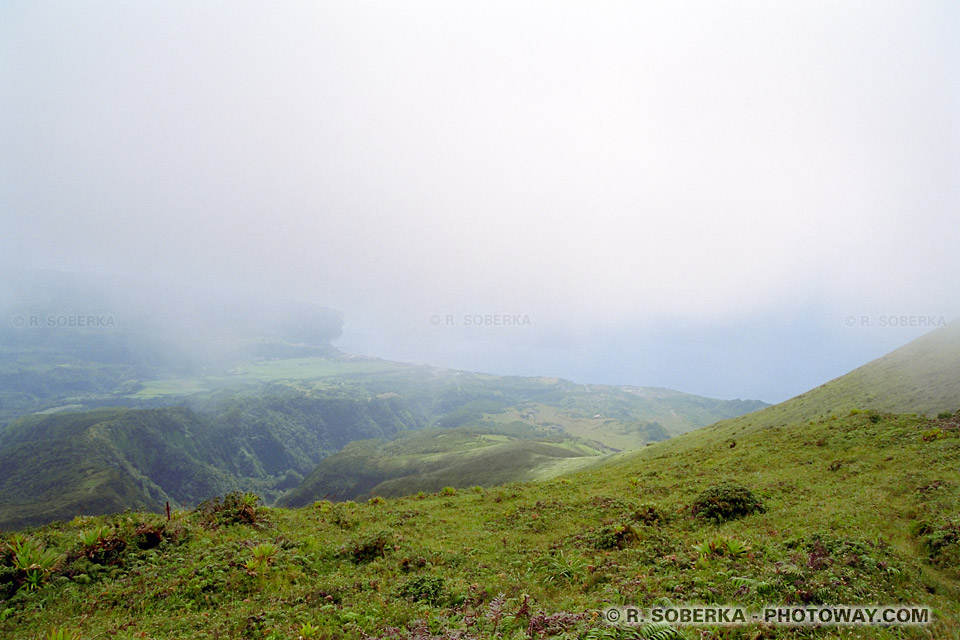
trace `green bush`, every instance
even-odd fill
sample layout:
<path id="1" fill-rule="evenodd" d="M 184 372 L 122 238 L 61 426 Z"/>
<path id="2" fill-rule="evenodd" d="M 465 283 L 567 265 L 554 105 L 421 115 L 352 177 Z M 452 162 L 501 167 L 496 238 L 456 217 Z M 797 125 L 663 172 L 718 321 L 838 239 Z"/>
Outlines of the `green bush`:
<path id="1" fill-rule="evenodd" d="M 417 602 L 423 602 L 433 606 L 437 606 L 441 604 L 445 598 L 445 581 L 443 577 L 437 576 L 428 576 L 424 575 L 414 577 L 402 585 L 398 591 L 401 596 Z"/>
<path id="2" fill-rule="evenodd" d="M 621 522 L 602 526 L 588 533 L 585 537 L 595 549 L 602 550 L 623 549 L 638 541 L 639 537 L 635 529 L 629 523 Z"/>
<path id="3" fill-rule="evenodd" d="M 42 543 L 33 540 L 22 536 L 15 536 L 7 545 L 7 555 L 11 557 L 13 567 L 17 573 L 15 578 L 18 588 L 37 589 L 55 569 L 62 559 L 52 550 L 46 549 Z"/>
<path id="4" fill-rule="evenodd" d="M 665 515 L 658 509 L 655 504 L 642 504 L 633 512 L 632 517 L 636 522 L 646 525 L 659 525 L 665 523 L 667 519 Z"/>
<path id="5" fill-rule="evenodd" d="M 708 559 L 715 556 L 720 557 L 739 557 L 745 555 L 750 551 L 750 547 L 744 543 L 736 539 L 725 536 L 717 536 L 702 543 L 696 547 L 701 558 Z"/>
<path id="6" fill-rule="evenodd" d="M 918 539 L 922 548 L 931 562 L 944 567 L 955 567 L 960 566 L 960 520 L 952 520 L 948 518 L 944 518 L 937 522 L 915 521 L 911 522 L 910 529 L 911 534 Z"/>
<path id="7" fill-rule="evenodd" d="M 5 600 L 10 598 L 17 591 L 17 586 L 18 570 L 12 567 L 4 565 L 0 565 L 0 600 Z"/>
<path id="8" fill-rule="evenodd" d="M 737 483 L 728 482 L 712 486 L 700 493 L 692 504 L 691 510 L 694 515 L 701 519 L 717 522 L 721 522 L 738 518 L 765 510 L 760 499 L 755 496 L 751 490 Z"/>
<path id="9" fill-rule="evenodd" d="M 385 555 L 386 546 L 392 539 L 392 533 L 382 530 L 380 531 L 367 533 L 360 536 L 350 545 L 341 548 L 341 554 L 349 557 L 356 563 L 364 563 L 372 561 Z"/>
<path id="10" fill-rule="evenodd" d="M 255 493 L 232 492 L 226 495 L 222 499 L 218 497 L 211 500 L 207 500 L 199 504 L 194 511 L 199 514 L 201 524 L 213 528 L 223 525 L 238 524 L 254 525 L 262 521 L 262 512 L 258 506 L 260 499 Z"/>

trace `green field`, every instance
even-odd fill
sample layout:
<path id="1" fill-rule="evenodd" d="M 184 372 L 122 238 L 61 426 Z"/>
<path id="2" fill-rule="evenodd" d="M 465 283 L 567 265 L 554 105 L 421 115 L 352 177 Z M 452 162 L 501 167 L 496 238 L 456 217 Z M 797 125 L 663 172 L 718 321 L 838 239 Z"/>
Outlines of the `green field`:
<path id="1" fill-rule="evenodd" d="M 256 361 L 248 364 L 238 365 L 221 375 L 215 374 L 197 377 L 148 380 L 140 382 L 140 388 L 134 393 L 125 395 L 136 398 L 151 398 L 167 396 L 183 396 L 212 391 L 218 389 L 284 380 L 311 380 L 335 378 L 360 378 L 371 375 L 403 371 L 409 369 L 409 365 L 382 360 L 345 358 L 337 359 L 315 357 L 309 358 L 274 359 Z"/>
<path id="2" fill-rule="evenodd" d="M 37 589 L 24 587 L 7 551 L 0 575 L 1 635 L 13 638 L 38 638 L 55 629 L 82 638 L 438 638 L 881 638 L 886 639 L 955 638 L 960 631 L 960 484 L 955 473 L 960 461 L 960 413 L 942 419 L 860 412 L 779 426 L 770 423 L 743 434 L 735 423 L 719 424 L 708 438 L 698 432 L 660 443 L 583 472 L 542 482 L 485 489 L 442 489 L 431 494 L 357 504 L 322 502 L 297 510 L 222 508 L 175 512 L 172 522 L 145 512 L 77 520 L 4 538 L 8 547 L 26 539 L 51 551 Z M 609 626 L 601 614 L 613 605 L 646 607 L 713 603 L 755 610 L 766 605 L 790 606 L 908 604 L 929 607 L 930 623 L 912 627 L 793 627 L 751 623 L 744 626 Z M 713 522 L 697 515 L 703 492 L 733 481 L 752 491 L 761 508 L 751 514 Z"/>

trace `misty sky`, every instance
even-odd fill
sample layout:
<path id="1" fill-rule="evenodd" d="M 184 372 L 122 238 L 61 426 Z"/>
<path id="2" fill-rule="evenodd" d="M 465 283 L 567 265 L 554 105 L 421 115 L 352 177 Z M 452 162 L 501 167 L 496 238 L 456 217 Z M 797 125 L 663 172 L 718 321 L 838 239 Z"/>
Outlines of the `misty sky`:
<path id="1" fill-rule="evenodd" d="M 86 271 L 283 294 L 344 310 L 347 325 L 338 347 L 369 355 L 498 373 L 558 375 L 580 381 L 662 386 L 714 396 L 781 400 L 835 377 L 930 329 L 888 326 L 890 316 L 952 320 L 960 309 L 960 2 L 948 1 L 467 2 L 456 0 L 376 2 L 111 1 L 51 2 L 5 0 L 0 9 L 0 267 Z M 476 314 L 492 316 L 490 325 L 464 326 Z"/>

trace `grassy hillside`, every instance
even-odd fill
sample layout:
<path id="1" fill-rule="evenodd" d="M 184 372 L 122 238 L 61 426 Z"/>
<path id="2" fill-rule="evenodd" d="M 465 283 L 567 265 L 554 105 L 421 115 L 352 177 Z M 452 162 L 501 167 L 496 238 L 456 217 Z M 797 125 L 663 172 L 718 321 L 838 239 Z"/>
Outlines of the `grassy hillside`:
<path id="1" fill-rule="evenodd" d="M 513 484 L 489 490 L 445 490 L 436 495 L 355 503 L 322 503 L 301 510 L 252 509 L 241 500 L 175 513 L 172 521 L 146 513 L 83 519 L 4 538 L 0 562 L 0 636 L 37 639 L 52 630 L 74 632 L 72 637 L 161 638 L 574 638 L 956 638 L 960 632 L 960 480 L 960 413 L 942 419 L 874 413 L 851 414 L 743 433 L 734 443 L 690 435 L 619 456 L 614 463 L 541 483 Z M 931 607 L 932 623 L 914 627 L 803 628 L 754 623 L 743 627 L 615 628 L 607 625 L 601 612 L 612 606 L 688 605 L 714 602 L 756 609 L 765 605 L 910 604 Z M 759 508 L 738 517 L 732 509 L 722 521 L 707 518 L 724 500 L 703 500 L 711 489 L 737 497 L 733 481 L 754 494 L 742 504 L 728 498 L 725 504 Z M 15 568 L 15 548 L 41 544 L 50 555 L 37 564 L 37 588 L 30 588 L 26 572 Z"/>
<path id="2" fill-rule="evenodd" d="M 331 390 L 322 394 L 306 394 L 281 386 L 260 394 L 207 398 L 192 405 L 141 410 L 114 408 L 77 413 L 60 413 L 28 416 L 13 423 L 0 435 L 0 464 L 5 471 L 0 482 L 0 527 L 7 528 L 71 518 L 79 514 L 102 514 L 140 507 L 159 511 L 167 501 L 176 506 L 191 506 L 207 498 L 234 490 L 255 490 L 270 499 L 297 485 L 325 455 L 338 450 L 355 438 L 390 437 L 403 430 L 422 426 L 423 419 L 413 416 L 399 398 L 378 398 L 353 390 Z"/>
<path id="3" fill-rule="evenodd" d="M 932 415 L 956 409 L 960 399 L 960 321 L 929 333 L 906 345 L 847 374 L 780 404 L 731 420 L 712 425 L 709 430 L 719 439 L 742 432 L 845 414 L 853 409 L 897 413 L 914 413 Z"/>
<path id="4" fill-rule="evenodd" d="M 596 443 L 591 444 L 559 434 L 536 430 L 520 423 L 504 427 L 435 429 L 404 433 L 392 441 L 358 441 L 350 443 L 341 451 L 323 460 L 297 488 L 279 498 L 277 506 L 304 506 L 320 499 L 345 500 L 365 500 L 373 496 L 392 497 L 420 492 L 436 492 L 445 487 L 466 488 L 551 477 L 596 463 L 610 451 Z"/>
<path id="5" fill-rule="evenodd" d="M 342 356 L 255 361 L 233 367 L 229 375 L 168 378 L 125 387 L 114 394 L 56 395 L 67 389 L 38 370 L 37 379 L 58 390 L 49 401 L 73 403 L 22 417 L 0 431 L 0 461 L 15 461 L 22 472 L 10 473 L 0 485 L 0 527 L 20 526 L 138 507 L 158 509 L 167 501 L 185 507 L 228 490 L 255 491 L 269 501 L 299 484 L 324 458 L 354 440 L 374 438 L 389 439 L 408 429 L 476 427 L 499 433 L 517 423 L 550 436 L 568 433 L 621 449 L 634 448 L 764 404 L 754 401 L 722 401 L 669 390 L 583 385 L 557 379 L 502 377 Z M 474 460 L 449 465 L 444 471 L 408 456 L 403 472 L 382 467 L 369 478 L 350 479 L 342 472 L 334 487 L 313 482 L 304 503 L 325 495 L 356 496 L 385 480 L 395 480 L 383 492 L 430 490 L 434 486 L 488 484 L 552 474 L 579 463 L 557 458 L 568 454 L 562 447 L 502 446 L 502 456 L 487 452 L 496 465 Z M 115 398 L 135 407 L 77 411 Z M 45 486 L 37 488 L 29 469 L 53 469 Z M 70 380 L 80 380 L 89 364 L 54 368 L 70 372 Z M 423 463 L 425 472 L 420 485 L 411 471 Z M 369 472 L 369 465 L 346 467 L 346 472 Z M 138 408 L 141 403 L 167 404 L 154 408 Z M 358 492 L 341 490 L 353 482 Z M 74 489 L 96 485 L 96 492 Z"/>

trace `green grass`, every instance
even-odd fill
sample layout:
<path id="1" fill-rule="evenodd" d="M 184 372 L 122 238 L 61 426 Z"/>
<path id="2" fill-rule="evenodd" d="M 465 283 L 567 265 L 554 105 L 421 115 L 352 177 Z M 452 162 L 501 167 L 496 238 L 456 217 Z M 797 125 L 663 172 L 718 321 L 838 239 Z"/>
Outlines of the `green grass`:
<path id="1" fill-rule="evenodd" d="M 266 359 L 235 366 L 225 373 L 192 377 L 159 379 L 142 381 L 138 390 L 129 396 L 137 398 L 151 398 L 167 396 L 184 396 L 237 386 L 284 380 L 292 381 L 303 380 L 324 380 L 332 378 L 362 378 L 366 376 L 404 371 L 413 368 L 409 365 L 383 360 L 344 357 L 315 357 Z"/>
<path id="2" fill-rule="evenodd" d="M 245 377 L 252 380 L 265 381 L 284 379 L 294 380 L 303 379 L 334 378 L 372 375 L 406 371 L 414 367 L 410 365 L 385 360 L 344 356 L 340 358 L 304 358 L 264 360 L 237 367 L 231 371 L 231 375 Z"/>
<path id="3" fill-rule="evenodd" d="M 501 433 L 488 433 L 477 428 L 431 429 L 403 433 L 391 441 L 368 440 L 350 443 L 343 450 L 324 459 L 300 486 L 280 498 L 276 504 L 286 506 L 302 506 L 320 499 L 365 500 L 374 495 L 395 497 L 420 491 L 437 491 L 446 486 L 460 488 L 548 478 L 598 463 L 608 453 L 601 446 L 547 433 L 518 423 L 488 429 L 500 429 Z"/>
<path id="4" fill-rule="evenodd" d="M 262 359 L 236 365 L 226 371 L 199 376 L 154 379 L 141 381 L 136 392 L 121 395 L 134 398 L 152 398 L 170 396 L 185 396 L 219 390 L 277 381 L 297 381 L 312 380 L 320 382 L 334 379 L 362 380 L 371 376 L 388 376 L 392 374 L 414 371 L 419 367 L 385 360 L 347 356 L 325 357 L 312 357 Z"/>
<path id="5" fill-rule="evenodd" d="M 618 456 L 612 463 L 546 482 L 446 492 L 359 504 L 322 502 L 296 511 L 257 507 L 254 525 L 222 523 L 214 528 L 204 510 L 176 512 L 170 524 L 157 515 L 132 513 L 55 525 L 24 533 L 63 559 L 37 589 L 22 589 L 0 601 L 0 637 L 41 638 L 52 628 L 72 629 L 85 638 L 299 638 L 303 629 L 320 637 L 444 638 L 637 637 L 608 628 L 595 611 L 618 605 L 719 603 L 758 607 L 766 603 L 918 604 L 932 607 L 935 622 L 926 627 L 815 629 L 780 627 L 680 628 L 674 638 L 956 638 L 960 630 L 960 576 L 957 559 L 960 500 L 960 414 L 941 420 L 905 415 L 850 413 L 844 416 L 764 428 L 737 436 L 734 444 L 697 433 Z M 718 524 L 694 516 L 691 506 L 703 491 L 731 480 L 746 486 L 762 501 L 765 510 Z M 100 565 L 83 556 L 80 533 L 99 526 L 126 540 L 114 562 Z M 936 428 L 945 436 L 924 439 Z M 144 533 L 159 530 L 160 542 Z"/>
<path id="6" fill-rule="evenodd" d="M 615 441 L 615 448 L 635 448 L 668 435 L 664 425 L 677 434 L 753 405 L 732 404 L 677 392 L 576 384 L 556 379 L 503 377 L 415 366 L 379 360 L 337 356 L 256 361 L 236 368 L 233 375 L 148 380 L 124 386 L 125 393 L 89 396 L 86 400 L 97 403 L 107 398 L 165 405 L 154 408 L 118 408 L 47 412 L 21 417 L 0 430 L 0 458 L 8 472 L 0 481 L 0 527 L 38 524 L 83 513 L 110 512 L 132 506 L 160 509 L 166 501 L 187 507 L 215 493 L 237 489 L 260 492 L 270 502 L 308 476 L 322 460 L 351 441 L 372 438 L 390 439 L 402 431 L 431 427 L 448 429 L 465 426 L 495 434 L 520 423 L 557 443 L 569 431 L 583 434 L 588 441 L 578 460 L 562 446 L 551 451 L 513 444 L 480 459 L 443 462 L 444 473 L 427 452 L 417 451 L 400 460 L 403 471 L 376 469 L 377 482 L 360 481 L 359 491 L 343 491 L 343 482 L 317 489 L 305 501 L 326 495 L 360 496 L 384 480 L 391 484 L 377 489 L 387 494 L 433 489 L 444 485 L 467 486 L 546 478 L 593 464 L 592 456 L 605 449 L 604 441 Z M 74 488 L 101 484 L 108 475 L 119 487 L 88 495 Z M 60 490 L 37 490 L 34 469 L 53 469 L 42 476 Z M 65 368 L 73 380 L 84 371 L 83 366 Z M 366 464 L 347 471 L 354 472 L 371 468 Z M 492 439 L 471 444 L 489 447 Z M 55 441 L 49 448 L 33 443 Z"/>

